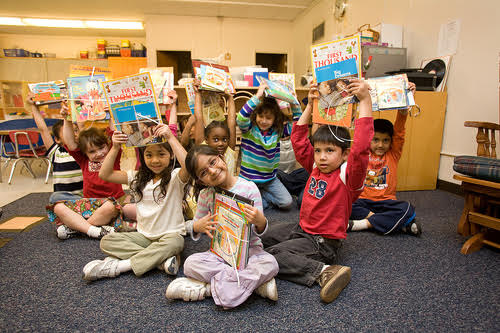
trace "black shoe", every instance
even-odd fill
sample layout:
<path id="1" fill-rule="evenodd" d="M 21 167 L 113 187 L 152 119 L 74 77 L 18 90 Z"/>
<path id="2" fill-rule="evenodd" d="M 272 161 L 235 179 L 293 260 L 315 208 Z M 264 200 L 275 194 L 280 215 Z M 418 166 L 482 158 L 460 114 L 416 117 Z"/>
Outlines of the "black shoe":
<path id="1" fill-rule="evenodd" d="M 418 237 L 420 237 L 422 233 L 422 228 L 421 224 L 416 221 L 416 219 L 410 222 L 410 223 L 402 229 L 402 232 Z"/>
<path id="2" fill-rule="evenodd" d="M 349 219 L 348 222 L 348 226 L 346 232 L 350 232 L 352 230 L 353 226 L 354 225 L 353 220 Z"/>

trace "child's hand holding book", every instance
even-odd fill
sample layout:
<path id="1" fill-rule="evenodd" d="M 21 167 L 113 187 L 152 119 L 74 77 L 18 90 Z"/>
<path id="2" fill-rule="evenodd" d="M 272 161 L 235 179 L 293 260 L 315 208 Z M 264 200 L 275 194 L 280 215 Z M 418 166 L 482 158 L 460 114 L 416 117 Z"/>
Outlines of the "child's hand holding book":
<path id="1" fill-rule="evenodd" d="M 126 143 L 128 139 L 128 135 L 120 131 L 114 131 L 112 137 L 112 141 L 113 147 L 119 149 L 122 144 L 126 144 Z"/>
<path id="2" fill-rule="evenodd" d="M 266 225 L 266 221 L 267 221 L 263 213 L 257 208 L 253 206 L 249 205 L 245 205 L 244 210 L 244 212 L 247 222 L 256 226 L 257 230 L 259 233 L 265 230 Z"/>

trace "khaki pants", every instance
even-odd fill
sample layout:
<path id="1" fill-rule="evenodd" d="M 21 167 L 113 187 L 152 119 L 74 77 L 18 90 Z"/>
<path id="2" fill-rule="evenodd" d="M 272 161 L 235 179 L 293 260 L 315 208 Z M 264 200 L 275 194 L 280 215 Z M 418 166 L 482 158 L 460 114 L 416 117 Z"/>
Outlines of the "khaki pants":
<path id="1" fill-rule="evenodd" d="M 120 232 L 106 235 L 102 239 L 100 243 L 100 247 L 103 253 L 123 260 L 130 259 L 133 272 L 136 276 L 140 276 L 162 263 L 168 258 L 177 255 L 183 250 L 184 244 L 184 239 L 182 235 L 178 234 L 167 234 L 156 240 L 151 240 L 144 236 L 138 232 Z"/>

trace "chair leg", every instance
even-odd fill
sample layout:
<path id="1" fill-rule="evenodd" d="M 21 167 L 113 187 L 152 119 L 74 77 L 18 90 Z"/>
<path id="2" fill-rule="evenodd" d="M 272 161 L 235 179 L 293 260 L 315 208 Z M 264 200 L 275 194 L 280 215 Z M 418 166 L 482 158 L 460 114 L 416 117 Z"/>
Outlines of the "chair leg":
<path id="1" fill-rule="evenodd" d="M 8 182 L 9 186 L 11 184 L 14 172 L 17 164 L 20 160 L 18 159 L 16 159 L 12 165 L 10 175 Z"/>
<path id="2" fill-rule="evenodd" d="M 30 163 L 25 159 L 22 159 L 24 165 L 33 178 L 36 178 L 36 176 L 32 168 Z"/>

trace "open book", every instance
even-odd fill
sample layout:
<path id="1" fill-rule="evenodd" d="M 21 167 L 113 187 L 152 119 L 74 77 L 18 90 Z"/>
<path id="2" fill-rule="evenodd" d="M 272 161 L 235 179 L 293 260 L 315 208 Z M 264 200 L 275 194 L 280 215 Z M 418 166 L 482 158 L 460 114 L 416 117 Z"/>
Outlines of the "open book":
<path id="1" fill-rule="evenodd" d="M 249 243 L 251 230 L 243 211 L 244 205 L 254 205 L 253 201 L 226 190 L 216 188 L 214 201 L 215 203 L 215 213 L 217 216 L 218 223 L 213 233 L 210 250 L 223 259 L 230 265 L 237 269 L 244 269 L 248 261 L 249 252 Z"/>
<path id="2" fill-rule="evenodd" d="M 413 95 L 408 89 L 408 79 L 406 73 L 397 75 L 373 78 L 366 80 L 370 87 L 370 93 L 372 101 L 372 107 L 373 111 L 397 109 L 405 109 L 415 104 Z"/>
<path id="3" fill-rule="evenodd" d="M 162 123 L 161 117 L 149 72 L 138 74 L 114 80 L 103 82 L 104 91 L 110 108 L 111 116 L 115 125 L 118 130 L 128 135 L 128 140 L 125 146 L 143 146 L 149 144 L 159 143 L 165 141 L 161 138 L 157 138 L 153 136 L 153 130 L 155 126 Z"/>
<path id="4" fill-rule="evenodd" d="M 209 90 L 219 92 L 223 92 L 226 90 L 233 94 L 236 92 L 233 80 L 229 72 L 229 68 L 223 65 L 215 64 L 210 63 L 198 60 L 192 60 L 193 69 L 196 78 L 200 80 L 200 89 L 205 90 Z"/>
<path id="5" fill-rule="evenodd" d="M 346 88 L 349 83 L 349 79 L 360 77 L 361 71 L 360 63 L 361 57 L 360 40 L 359 35 L 338 40 L 311 46 L 311 54 L 313 74 L 318 84 L 318 88 L 320 95 L 318 99 L 314 101 L 313 108 L 313 123 L 329 124 L 350 127 L 352 119 L 352 103 L 357 102 L 357 99 L 347 93 Z"/>

